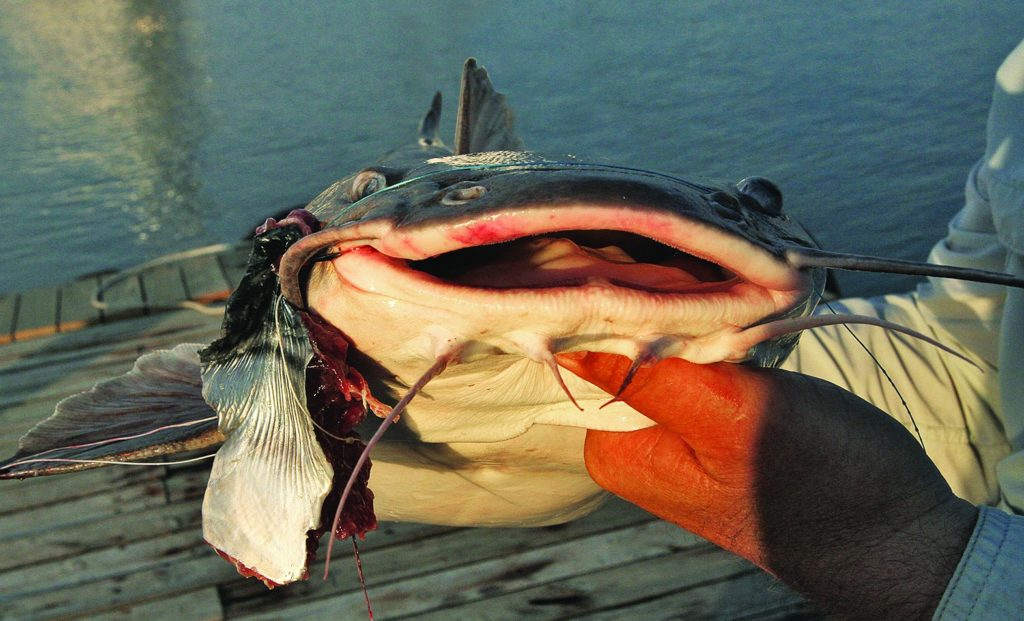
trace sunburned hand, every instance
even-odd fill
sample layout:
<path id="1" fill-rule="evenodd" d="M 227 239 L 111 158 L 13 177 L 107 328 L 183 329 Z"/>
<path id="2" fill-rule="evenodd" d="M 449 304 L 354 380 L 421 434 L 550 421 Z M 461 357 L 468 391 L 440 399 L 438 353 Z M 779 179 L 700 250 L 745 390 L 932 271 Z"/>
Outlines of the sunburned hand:
<path id="1" fill-rule="evenodd" d="M 905 619 L 930 618 L 968 541 L 976 516 L 976 508 L 955 496 L 910 433 L 875 407 L 827 382 L 783 371 L 750 368 L 734 364 L 696 365 L 671 358 L 639 372 L 620 398 L 659 424 L 648 429 L 626 433 L 588 431 L 585 448 L 586 465 L 595 482 L 610 491 L 749 560 L 819 602 L 849 616 Z M 631 364 L 619 355 L 583 353 L 559 356 L 561 366 L 614 394 Z"/>

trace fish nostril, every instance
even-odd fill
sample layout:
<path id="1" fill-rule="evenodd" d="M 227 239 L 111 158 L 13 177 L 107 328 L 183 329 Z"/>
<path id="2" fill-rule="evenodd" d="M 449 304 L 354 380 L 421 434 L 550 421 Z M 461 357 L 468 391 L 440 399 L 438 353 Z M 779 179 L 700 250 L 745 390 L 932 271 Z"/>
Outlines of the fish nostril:
<path id="1" fill-rule="evenodd" d="M 361 172 L 353 179 L 349 192 L 349 198 L 353 203 L 386 187 L 387 185 L 387 180 L 384 174 L 375 170 L 368 169 Z"/>
<path id="2" fill-rule="evenodd" d="M 706 196 L 712 209 L 717 215 L 733 222 L 742 222 L 744 219 L 743 208 L 737 199 L 727 193 L 719 191 Z"/>
<path id="3" fill-rule="evenodd" d="M 482 186 L 476 185 L 476 186 L 456 188 L 451 190 L 445 194 L 441 200 L 441 203 L 447 205 L 460 205 L 473 200 L 480 198 L 486 193 L 487 189 Z"/>

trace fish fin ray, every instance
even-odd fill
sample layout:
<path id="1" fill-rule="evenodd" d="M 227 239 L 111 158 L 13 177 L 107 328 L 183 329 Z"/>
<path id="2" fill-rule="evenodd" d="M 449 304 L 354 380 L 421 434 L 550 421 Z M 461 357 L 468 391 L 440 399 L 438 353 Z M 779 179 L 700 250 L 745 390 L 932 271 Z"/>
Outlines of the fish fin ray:
<path id="1" fill-rule="evenodd" d="M 523 146 L 514 129 L 514 114 L 504 95 L 496 92 L 484 67 L 478 66 L 474 58 L 469 58 L 464 65 L 455 134 L 454 151 L 456 155 L 488 151 L 521 151 Z"/>
<path id="2" fill-rule="evenodd" d="M 201 344 L 180 344 L 172 349 L 153 352 L 140 357 L 128 373 L 97 383 L 91 390 L 70 396 L 57 404 L 54 414 L 39 423 L 20 439 L 18 454 L 0 464 L 0 478 L 15 478 L 64 473 L 103 465 L 72 460 L 129 461 L 199 449 L 218 444 L 222 439 L 217 429 L 216 414 L 203 398 L 198 353 Z"/>
<path id="3" fill-rule="evenodd" d="M 421 121 L 418 131 L 418 142 L 423 147 L 443 147 L 445 146 L 439 135 L 439 128 L 442 109 L 442 93 L 439 91 L 434 94 L 431 106 L 427 113 Z"/>
<path id="4" fill-rule="evenodd" d="M 220 428 L 226 438 L 215 459 L 203 504 L 203 530 L 206 541 L 248 573 L 275 584 L 286 584 L 306 577 L 308 533 L 319 527 L 323 503 L 332 486 L 334 472 L 316 438 L 305 395 L 305 371 L 313 353 L 306 331 L 296 311 L 277 296 L 259 331 L 225 355 L 203 364 L 203 396 L 218 411 Z"/>

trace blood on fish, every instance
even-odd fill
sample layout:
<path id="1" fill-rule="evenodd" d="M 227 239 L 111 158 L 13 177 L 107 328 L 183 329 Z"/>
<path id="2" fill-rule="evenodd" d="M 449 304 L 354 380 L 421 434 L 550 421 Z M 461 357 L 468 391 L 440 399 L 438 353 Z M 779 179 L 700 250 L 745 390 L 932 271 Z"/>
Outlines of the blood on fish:
<path id="1" fill-rule="evenodd" d="M 325 559 L 324 580 L 328 577 L 331 555 L 335 538 L 334 534 L 337 530 L 350 495 L 359 477 L 366 476 L 364 469 L 371 451 L 380 440 L 386 430 L 395 422 L 411 401 L 426 385 L 429 381 L 439 374 L 458 356 L 459 348 L 452 348 L 438 356 L 434 363 L 414 384 L 379 425 L 378 429 L 366 444 L 352 468 L 352 472 L 348 478 L 337 505 L 330 531 L 332 535 L 329 540 Z"/>

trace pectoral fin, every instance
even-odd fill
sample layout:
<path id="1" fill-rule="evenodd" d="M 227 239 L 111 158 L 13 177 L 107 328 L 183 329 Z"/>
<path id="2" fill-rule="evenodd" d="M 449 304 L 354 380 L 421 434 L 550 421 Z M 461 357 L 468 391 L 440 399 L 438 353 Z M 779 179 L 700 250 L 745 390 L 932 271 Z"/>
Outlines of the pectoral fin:
<path id="1" fill-rule="evenodd" d="M 305 328 L 295 311 L 277 297 L 263 328 L 240 343 L 232 352 L 206 364 L 203 373 L 206 399 L 217 409 L 227 439 L 215 458 L 203 505 L 203 537 L 246 576 L 257 576 L 270 587 L 303 579 L 307 572 L 309 533 L 320 527 L 322 506 L 333 485 L 333 470 L 316 439 L 312 420 L 306 405 L 305 370 L 313 354 Z"/>
<path id="2" fill-rule="evenodd" d="M 136 461 L 215 445 L 224 440 L 217 428 L 217 414 L 203 399 L 198 351 L 202 344 L 181 344 L 170 350 L 163 350 L 141 356 L 128 373 L 99 383 L 89 391 L 66 398 L 57 405 L 53 415 L 35 426 L 20 440 L 18 452 L 11 458 L 0 463 L 0 478 L 19 478 L 60 473 L 98 467 L 108 462 Z"/>

